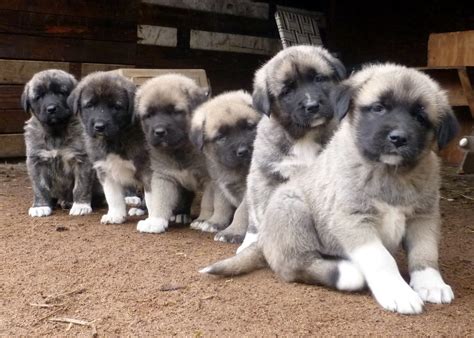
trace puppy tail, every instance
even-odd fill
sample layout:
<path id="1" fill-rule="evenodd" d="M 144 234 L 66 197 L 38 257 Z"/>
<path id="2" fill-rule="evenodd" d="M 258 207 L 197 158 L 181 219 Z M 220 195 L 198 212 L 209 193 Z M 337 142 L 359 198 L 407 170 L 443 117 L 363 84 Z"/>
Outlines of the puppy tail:
<path id="1" fill-rule="evenodd" d="M 234 256 L 217 262 L 198 271 L 201 273 L 206 274 L 226 276 L 233 276 L 245 274 L 264 267 L 266 263 L 265 259 L 261 250 L 257 247 L 256 242 Z"/>

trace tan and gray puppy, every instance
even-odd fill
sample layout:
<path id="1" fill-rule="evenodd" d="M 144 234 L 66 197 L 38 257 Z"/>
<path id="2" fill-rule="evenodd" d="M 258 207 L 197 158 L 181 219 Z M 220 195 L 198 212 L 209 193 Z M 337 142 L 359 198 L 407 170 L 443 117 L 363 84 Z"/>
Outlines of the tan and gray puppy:
<path id="1" fill-rule="evenodd" d="M 127 214 L 125 194 L 128 189 L 150 189 L 151 173 L 148 154 L 145 149 L 145 139 L 138 120 L 134 117 L 134 100 L 136 87 L 129 79 L 113 72 L 95 72 L 83 78 L 68 98 L 68 102 L 73 111 L 80 117 L 85 131 L 85 138 L 87 151 L 102 185 L 108 206 L 108 213 L 102 216 L 101 223 L 108 224 L 119 224 L 125 222 Z M 138 209 L 134 208 L 129 211 L 134 216 Z"/>
<path id="2" fill-rule="evenodd" d="M 219 217 L 219 206 L 215 205 L 213 188 L 207 170 L 204 156 L 200 152 L 192 143 L 189 136 L 190 132 L 192 115 L 197 106 L 207 100 L 208 94 L 208 89 L 199 87 L 192 79 L 178 74 L 166 74 L 149 80 L 141 86 L 137 92 L 136 105 L 136 111 L 142 125 L 149 150 L 151 162 L 152 174 L 151 184 L 152 194 L 145 192 L 145 198 L 149 213 L 149 217 L 139 222 L 136 229 L 141 232 L 160 233 L 166 231 L 170 219 L 181 197 L 181 190 L 196 192 L 203 190 L 203 195 L 200 214 L 197 220 L 193 222 L 195 227 L 205 231 L 215 231 L 213 227 L 226 226 L 228 215 L 223 212 L 224 220 Z M 218 203 L 224 202 L 219 198 Z M 217 212 L 213 214 L 215 208 Z"/>
<path id="3" fill-rule="evenodd" d="M 274 190 L 302 167 L 313 161 L 332 136 L 337 124 L 333 116 L 333 109 L 329 98 L 330 92 L 339 81 L 345 78 L 345 66 L 324 48 L 313 46 L 294 46 L 281 51 L 256 72 L 254 80 L 253 99 L 254 105 L 259 111 L 267 116 L 262 118 L 258 126 L 249 176 L 248 175 L 247 201 L 249 212 L 249 225 L 244 242 L 239 249 L 239 251 L 256 241 L 259 226 L 262 220 L 269 198 Z"/>
<path id="4" fill-rule="evenodd" d="M 450 303 L 454 297 L 451 288 L 443 280 L 438 269 L 438 246 L 440 230 L 439 195 L 440 176 L 438 158 L 433 150 L 443 148 L 458 132 L 458 124 L 445 94 L 434 81 L 424 73 L 398 65 L 369 65 L 354 75 L 340 87 L 335 96 L 337 117 L 343 118 L 341 126 L 317 161 L 280 188 L 273 196 L 264 218 L 258 242 L 234 257 L 206 268 L 203 272 L 225 275 L 248 272 L 267 263 L 284 280 L 324 285 L 343 290 L 357 290 L 367 284 L 379 304 L 388 310 L 406 314 L 421 313 L 424 302 Z M 410 276 L 410 286 L 401 276 L 393 255 L 402 243 L 407 253 Z"/>
<path id="5" fill-rule="evenodd" d="M 228 242 L 239 243 L 243 241 L 243 235 L 247 228 L 248 220 L 247 205 L 243 202 L 246 188 L 246 178 L 248 174 L 256 131 L 256 127 L 262 115 L 253 108 L 251 95 L 243 90 L 222 93 L 200 106 L 196 111 L 193 117 L 191 131 L 191 139 L 198 149 L 202 150 L 206 158 L 208 171 L 215 187 L 215 193 L 220 193 L 227 204 L 228 223 L 232 220 L 231 225 L 216 235 L 215 239 Z"/>
<path id="6" fill-rule="evenodd" d="M 34 200 L 33 205 L 29 210 L 29 215 L 33 217 L 49 216 L 57 201 L 62 207 L 69 207 L 73 203 L 69 215 L 83 215 L 91 213 L 91 203 L 94 173 L 86 152 L 82 136 L 83 130 L 80 122 L 67 106 L 67 98 L 78 82 L 71 74 L 61 70 L 52 69 L 36 73 L 25 86 L 21 101 L 24 110 L 31 113 L 31 117 L 25 124 L 25 138 L 27 158 L 26 162 L 29 175 L 33 186 Z"/>

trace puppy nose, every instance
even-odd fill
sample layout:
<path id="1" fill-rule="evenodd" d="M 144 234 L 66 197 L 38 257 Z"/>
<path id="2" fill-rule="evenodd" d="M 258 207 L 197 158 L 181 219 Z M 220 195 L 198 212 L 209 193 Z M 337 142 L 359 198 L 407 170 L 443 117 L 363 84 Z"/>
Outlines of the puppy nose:
<path id="1" fill-rule="evenodd" d="M 105 124 L 102 122 L 96 122 L 94 125 L 94 127 L 95 131 L 99 132 L 103 132 L 105 129 Z"/>
<path id="2" fill-rule="evenodd" d="M 239 146 L 236 153 L 238 157 L 244 157 L 248 155 L 250 151 L 250 149 L 246 146 Z"/>
<path id="3" fill-rule="evenodd" d="M 160 138 L 164 137 L 167 133 L 167 130 L 166 129 L 162 127 L 157 127 L 159 128 L 154 129 L 154 134 L 156 137 L 160 137 Z"/>
<path id="4" fill-rule="evenodd" d="M 50 114 L 54 113 L 55 111 L 56 113 L 56 107 L 57 109 L 56 105 L 48 105 L 46 108 L 47 112 Z"/>
<path id="5" fill-rule="evenodd" d="M 390 132 L 388 136 L 388 140 L 397 148 L 403 146 L 407 144 L 407 138 L 405 133 L 401 131 L 397 130 L 393 130 L 395 131 Z"/>
<path id="6" fill-rule="evenodd" d="M 319 108 L 319 102 L 313 101 L 312 102 L 305 104 L 305 109 L 306 113 L 314 114 L 314 113 L 318 112 Z"/>

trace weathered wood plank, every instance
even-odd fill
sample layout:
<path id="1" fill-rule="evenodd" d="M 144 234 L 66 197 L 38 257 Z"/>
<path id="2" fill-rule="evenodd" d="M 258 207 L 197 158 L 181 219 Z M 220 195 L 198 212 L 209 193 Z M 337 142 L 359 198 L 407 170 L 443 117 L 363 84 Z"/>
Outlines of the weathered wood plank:
<path id="1" fill-rule="evenodd" d="M 428 66 L 474 66 L 474 30 L 455 32 L 430 34 L 428 42 Z"/>
<path id="2" fill-rule="evenodd" d="M 24 157 L 26 153 L 24 138 L 23 134 L 0 134 L 0 144 L 2 145 L 0 148 L 0 158 L 5 158 Z"/>
<path id="3" fill-rule="evenodd" d="M 88 18 L 73 16 L 65 16 L 49 14 L 35 13 L 22 11 L 0 10 L 0 32 L 4 33 L 33 35 L 51 37 L 60 37 L 112 41 L 128 41 L 132 42 L 136 41 L 136 26 L 135 22 L 117 20 L 109 18 Z"/>
<path id="4" fill-rule="evenodd" d="M 81 66 L 81 76 L 83 77 L 93 72 L 100 71 L 108 71 L 123 68 L 131 68 L 135 67 L 133 65 L 115 64 L 108 64 L 86 63 L 82 63 Z"/>
<path id="5" fill-rule="evenodd" d="M 103 63 L 135 64 L 135 52 L 136 44 L 128 42 L 119 42 L 103 41 L 51 38 L 23 35 L 21 37 L 8 34 L 0 33 L 0 58 L 19 59 L 32 59 L 41 60 Z"/>
<path id="6" fill-rule="evenodd" d="M 469 77 L 467 73 L 467 71 L 465 67 L 458 69 L 458 74 L 460 82 L 462 87 L 463 93 L 465 97 L 471 113 L 471 115 L 474 119 L 474 91 Z"/>
<path id="7" fill-rule="evenodd" d="M 20 102 L 21 95 L 23 91 L 24 87 L 23 85 L 0 85 L 0 109 L 22 109 Z"/>
<path id="8" fill-rule="evenodd" d="M 177 28 L 166 27 L 160 26 L 142 25 L 137 25 L 137 30 L 138 44 L 153 45 L 172 47 L 177 47 Z"/>
<path id="9" fill-rule="evenodd" d="M 30 117 L 29 114 L 19 109 L 14 110 L 6 109 L 0 109 L 0 134 L 9 133 L 19 133 L 23 132 L 24 122 Z M 1 106 L 1 101 L 0 104 Z"/>
<path id="10" fill-rule="evenodd" d="M 171 27 L 176 27 L 186 29 L 193 29 L 206 31 L 261 36 L 278 38 L 278 32 L 274 20 L 240 17 L 228 14 L 223 14 L 212 12 L 201 12 L 188 9 L 159 6 L 146 3 L 142 3 L 139 8 L 138 20 L 138 24 L 149 25 L 157 25 Z"/>
<path id="11" fill-rule="evenodd" d="M 30 61 L 20 60 L 10 60 L 0 59 L 0 84 L 23 84 L 27 82 L 34 74 L 40 71 L 48 69 L 61 69 L 65 71 L 69 71 L 69 63 L 63 62 Z"/>

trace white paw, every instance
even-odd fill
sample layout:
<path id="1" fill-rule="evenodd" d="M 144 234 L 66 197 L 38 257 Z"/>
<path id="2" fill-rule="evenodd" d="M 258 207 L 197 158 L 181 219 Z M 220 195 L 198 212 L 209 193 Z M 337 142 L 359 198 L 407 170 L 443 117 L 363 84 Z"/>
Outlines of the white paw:
<path id="1" fill-rule="evenodd" d="M 418 294 L 410 288 L 410 286 L 400 277 L 395 280 L 387 278 L 383 281 L 381 280 L 376 287 L 371 287 L 371 290 L 378 303 L 384 308 L 390 311 L 405 314 L 418 314 L 422 312 L 424 303 Z"/>
<path id="2" fill-rule="evenodd" d="M 52 209 L 48 206 L 45 206 L 41 207 L 33 207 L 29 208 L 28 214 L 32 217 L 42 217 L 51 215 L 52 211 Z"/>
<path id="3" fill-rule="evenodd" d="M 164 218 L 158 217 L 150 217 L 146 219 L 139 221 L 137 225 L 137 231 L 147 233 L 161 233 L 165 231 L 168 227 L 168 222 L 169 221 Z"/>
<path id="4" fill-rule="evenodd" d="M 438 270 L 431 268 L 426 268 L 419 271 L 412 272 L 411 277 L 410 286 L 417 292 L 421 299 L 427 302 L 438 304 L 445 303 L 450 303 L 454 299 L 454 295 L 451 287 L 444 282 Z"/>
<path id="5" fill-rule="evenodd" d="M 73 204 L 70 210 L 69 215 L 75 216 L 91 214 L 92 210 L 90 203 L 73 203 Z"/>
<path id="6" fill-rule="evenodd" d="M 145 214 L 145 210 L 138 208 L 133 207 L 128 210 L 128 215 L 131 216 L 143 216 Z"/>
<path id="7" fill-rule="evenodd" d="M 125 197 L 125 202 L 127 206 L 139 206 L 141 203 L 141 198 L 136 196 L 129 196 Z"/>
<path id="8" fill-rule="evenodd" d="M 209 222 L 201 220 L 194 220 L 190 225 L 191 228 L 205 232 L 209 232 L 213 233 L 219 231 L 219 230 L 218 226 Z"/>
<path id="9" fill-rule="evenodd" d="M 109 211 L 107 214 L 103 215 L 100 222 L 103 224 L 120 224 L 125 222 L 126 220 L 126 215 L 120 213 L 116 213 L 109 210 Z"/>
<path id="10" fill-rule="evenodd" d="M 179 214 L 177 215 L 173 215 L 170 219 L 171 222 L 174 222 L 178 224 L 187 224 L 191 222 L 191 220 L 190 215 L 184 214 Z"/>
<path id="11" fill-rule="evenodd" d="M 258 239 L 258 233 L 246 233 L 245 237 L 241 245 L 237 248 L 236 253 L 238 254 L 243 250 L 248 247 L 252 244 L 256 242 Z"/>
<path id="12" fill-rule="evenodd" d="M 356 265 L 349 261 L 341 261 L 338 265 L 338 270 L 339 274 L 338 279 L 336 286 L 338 290 L 350 291 L 354 291 L 362 289 L 365 285 L 365 279 L 362 273 Z"/>

